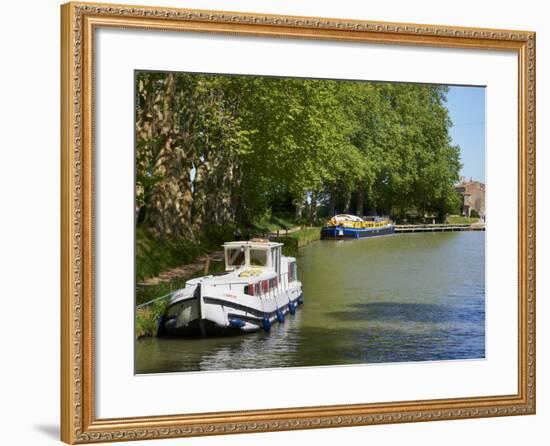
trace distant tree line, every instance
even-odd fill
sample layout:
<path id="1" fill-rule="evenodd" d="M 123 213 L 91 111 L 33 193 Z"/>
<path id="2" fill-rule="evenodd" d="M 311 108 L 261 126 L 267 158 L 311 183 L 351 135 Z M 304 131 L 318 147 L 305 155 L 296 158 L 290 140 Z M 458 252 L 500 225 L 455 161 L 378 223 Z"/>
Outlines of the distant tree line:
<path id="1" fill-rule="evenodd" d="M 136 200 L 138 223 L 157 235 L 191 238 L 205 227 L 225 225 L 245 226 L 274 208 L 293 212 L 296 220 L 312 222 L 337 212 L 362 214 L 373 213 L 401 216 L 413 211 L 420 215 L 430 213 L 441 217 L 458 209 L 460 199 L 454 189 L 461 165 L 459 148 L 451 144 L 448 130 L 451 124 L 445 105 L 447 86 L 429 85 L 174 73 L 140 72 L 136 75 Z"/>

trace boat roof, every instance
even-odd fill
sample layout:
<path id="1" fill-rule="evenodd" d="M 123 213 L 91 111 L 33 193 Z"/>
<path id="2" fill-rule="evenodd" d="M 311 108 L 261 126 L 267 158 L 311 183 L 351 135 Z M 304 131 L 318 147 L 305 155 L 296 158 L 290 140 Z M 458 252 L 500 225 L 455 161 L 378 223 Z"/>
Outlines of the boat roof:
<path id="1" fill-rule="evenodd" d="M 361 217 L 349 214 L 338 214 L 334 216 L 333 219 L 345 221 L 349 221 L 362 222 L 364 221 Z"/>
<path id="2" fill-rule="evenodd" d="M 206 280 L 205 284 L 221 284 L 254 283 L 259 281 L 273 278 L 277 276 L 276 272 L 272 268 L 258 267 L 243 267 L 238 269 L 218 275 L 211 275 L 194 278 L 187 281 L 186 284 L 195 284 Z"/>
<path id="3" fill-rule="evenodd" d="M 236 241 L 226 242 L 222 245 L 225 247 L 240 247 L 244 246 L 257 247 L 264 247 L 271 248 L 276 247 L 283 246 L 283 243 L 270 241 L 267 239 L 252 239 L 248 241 Z"/>

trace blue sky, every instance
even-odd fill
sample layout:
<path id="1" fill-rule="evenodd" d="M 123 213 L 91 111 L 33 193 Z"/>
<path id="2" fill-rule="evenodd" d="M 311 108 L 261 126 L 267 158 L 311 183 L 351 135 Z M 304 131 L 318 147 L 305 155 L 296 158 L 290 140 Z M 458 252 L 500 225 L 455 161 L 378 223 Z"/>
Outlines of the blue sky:
<path id="1" fill-rule="evenodd" d="M 447 106 L 453 125 L 449 132 L 454 144 L 459 145 L 461 150 L 461 161 L 463 165 L 461 172 L 462 176 L 485 182 L 485 87 L 478 87 L 450 86 L 448 97 Z"/>

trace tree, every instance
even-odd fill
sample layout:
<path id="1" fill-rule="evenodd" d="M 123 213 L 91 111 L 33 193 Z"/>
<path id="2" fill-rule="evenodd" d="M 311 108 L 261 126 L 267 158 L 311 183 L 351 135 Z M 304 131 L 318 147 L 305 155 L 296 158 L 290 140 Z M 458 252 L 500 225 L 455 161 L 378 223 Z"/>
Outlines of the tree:
<path id="1" fill-rule="evenodd" d="M 207 228 L 229 225 L 250 226 L 258 216 L 266 215 L 282 200 L 293 204 L 297 220 L 316 221 L 322 208 L 330 215 L 337 211 L 362 213 L 369 211 L 390 214 L 403 214 L 414 208 L 418 214 L 433 212 L 441 215 L 455 210 L 458 198 L 453 186 L 460 170 L 459 148 L 451 145 L 448 129 L 451 124 L 445 104 L 447 88 L 440 86 L 346 81 L 170 73 L 139 72 L 136 79 L 136 199 L 138 222 L 158 237 L 194 238 Z"/>
<path id="2" fill-rule="evenodd" d="M 238 173 L 238 158 L 249 150 L 248 132 L 241 127 L 234 105 L 237 100 L 231 87 L 231 79 L 217 76 L 191 75 L 176 73 L 160 74 L 145 72 L 138 75 L 138 101 L 136 109 L 137 155 L 137 174 L 136 178 L 139 207 L 147 209 L 143 224 L 158 236 L 180 236 L 189 238 L 205 224 L 226 224 L 234 221 L 233 177 Z"/>

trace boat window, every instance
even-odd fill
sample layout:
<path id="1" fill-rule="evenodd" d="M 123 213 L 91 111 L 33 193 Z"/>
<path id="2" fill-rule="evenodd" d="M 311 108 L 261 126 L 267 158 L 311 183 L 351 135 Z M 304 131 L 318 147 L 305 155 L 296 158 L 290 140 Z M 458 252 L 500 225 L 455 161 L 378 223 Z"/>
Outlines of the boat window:
<path id="1" fill-rule="evenodd" d="M 178 315 L 182 308 L 182 303 L 178 303 L 169 307 L 168 308 L 166 312 L 166 317 L 169 318 L 173 317 Z"/>
<path id="2" fill-rule="evenodd" d="M 296 263 L 294 262 L 290 262 L 288 265 L 288 281 L 291 282 L 297 280 L 297 272 Z"/>
<path id="3" fill-rule="evenodd" d="M 267 262 L 267 251 L 262 249 L 250 249 L 250 265 L 253 266 L 266 266 Z"/>
<path id="4" fill-rule="evenodd" d="M 245 254 L 244 249 L 240 248 L 233 248 L 231 249 L 227 249 L 227 266 L 241 266 L 245 264 Z"/>
<path id="5" fill-rule="evenodd" d="M 177 317 L 180 313 L 184 312 L 193 312 L 193 300 L 185 300 L 185 301 L 174 304 L 168 307 L 165 314 L 165 318 L 169 319 L 173 317 Z"/>

